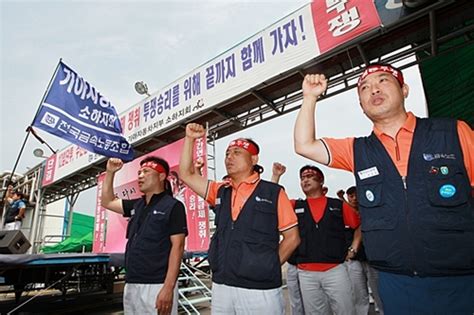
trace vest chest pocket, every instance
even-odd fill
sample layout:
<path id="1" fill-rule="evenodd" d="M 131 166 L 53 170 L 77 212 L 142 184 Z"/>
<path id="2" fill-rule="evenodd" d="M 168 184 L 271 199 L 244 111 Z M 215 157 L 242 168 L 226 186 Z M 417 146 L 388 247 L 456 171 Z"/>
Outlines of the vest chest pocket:
<path id="1" fill-rule="evenodd" d="M 271 281 L 277 274 L 275 271 L 279 270 L 280 266 L 278 251 L 278 243 L 265 242 L 247 237 L 240 242 L 232 242 L 231 247 L 233 258 L 228 262 L 232 269 L 236 271 L 236 274 L 244 279 L 252 281 Z"/>
<path id="2" fill-rule="evenodd" d="M 277 217 L 277 212 L 273 205 L 260 202 L 254 207 L 254 211 L 252 223 L 252 229 L 261 233 L 269 235 L 274 235 L 278 229 L 277 222 L 278 222 Z"/>
<path id="3" fill-rule="evenodd" d="M 378 176 L 369 180 L 359 181 L 357 184 L 357 193 L 361 217 L 361 227 L 362 231 L 381 230 L 389 230 L 394 228 L 396 224 L 396 216 L 392 212 L 392 208 L 385 204 L 384 197 L 383 180 L 381 176 Z"/>
<path id="4" fill-rule="evenodd" d="M 456 207 L 468 203 L 468 196 L 462 188 L 464 179 L 463 172 L 455 165 L 444 165 L 440 166 L 432 166 L 432 169 L 437 171 L 426 172 L 427 176 L 428 197 L 431 205 L 439 207 Z"/>
<path id="5" fill-rule="evenodd" d="M 167 230 L 168 216 L 165 212 L 158 210 L 151 210 L 145 219 L 142 227 L 138 227 L 138 229 L 143 229 L 142 233 L 142 237 L 146 239 L 152 240 L 156 242 L 161 238 L 167 236 Z"/>

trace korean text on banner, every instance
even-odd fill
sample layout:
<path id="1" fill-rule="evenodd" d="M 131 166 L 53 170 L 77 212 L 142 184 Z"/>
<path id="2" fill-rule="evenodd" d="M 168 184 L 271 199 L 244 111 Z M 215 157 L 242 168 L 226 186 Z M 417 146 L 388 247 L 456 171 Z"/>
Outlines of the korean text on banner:
<path id="1" fill-rule="evenodd" d="M 380 20 L 374 4 L 372 0 L 331 0 L 327 1 L 315 1 L 311 3 L 312 9 L 314 26 L 321 54 L 327 52 L 340 45 L 349 41 L 370 30 L 380 26 Z"/>
<path id="2" fill-rule="evenodd" d="M 56 72 L 49 90 L 33 123 L 34 126 L 62 138 L 87 150 L 104 156 L 121 158 L 126 161 L 132 160 L 134 155 L 131 146 L 122 135 L 122 129 L 114 106 L 90 84 L 69 67 L 61 61 Z"/>

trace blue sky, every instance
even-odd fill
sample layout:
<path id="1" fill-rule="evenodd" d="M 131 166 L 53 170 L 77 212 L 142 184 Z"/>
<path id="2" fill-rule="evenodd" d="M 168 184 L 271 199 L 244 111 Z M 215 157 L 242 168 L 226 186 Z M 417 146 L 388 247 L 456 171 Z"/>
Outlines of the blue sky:
<path id="1" fill-rule="evenodd" d="M 85 78 L 113 103 L 120 113 L 143 98 L 134 91 L 133 84 L 140 79 L 146 82 L 152 93 L 299 8 L 309 1 L 123 1 L 12 1 L 0 0 L 1 36 L 1 83 L 0 90 L 1 142 L 0 171 L 12 169 L 25 134 L 25 130 L 32 120 L 57 63 L 60 58 Z M 240 135 L 254 138 L 262 146 L 261 163 L 266 169 L 263 178 L 270 178 L 272 161 L 280 161 L 288 166 L 288 171 L 281 181 L 291 198 L 301 196 L 297 174 L 299 167 L 310 162 L 293 154 L 292 134 L 296 112 L 218 141 L 216 146 L 218 170 L 217 177 L 224 175 L 223 153 L 230 139 Z M 372 128 L 360 109 L 355 91 L 350 91 L 320 103 L 318 107 L 318 135 L 337 137 L 368 134 Z M 425 114 L 425 103 L 417 68 L 405 70 L 406 81 L 411 87 L 411 95 L 407 101 L 407 107 L 419 115 Z M 329 195 L 334 195 L 339 188 L 346 188 L 354 183 L 350 173 L 325 169 Z M 40 147 L 49 155 L 48 149 L 30 137 L 17 170 L 21 172 L 43 161 L 32 154 L 34 148 Z M 66 147 L 67 143 L 53 136 L 39 132 L 41 136 L 56 149 Z"/>

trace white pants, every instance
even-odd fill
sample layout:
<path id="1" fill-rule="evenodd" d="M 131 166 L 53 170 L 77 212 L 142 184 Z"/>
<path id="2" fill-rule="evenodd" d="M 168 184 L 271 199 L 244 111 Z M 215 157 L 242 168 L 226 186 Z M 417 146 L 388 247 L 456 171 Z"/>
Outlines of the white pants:
<path id="1" fill-rule="evenodd" d="M 23 221 L 13 221 L 15 222 L 6 223 L 4 226 L 3 230 L 9 231 L 14 230 L 20 230 L 22 222 Z"/>
<path id="2" fill-rule="evenodd" d="M 367 278 L 365 270 L 361 262 L 357 260 L 350 260 L 345 262 L 348 270 L 349 275 L 352 285 L 355 307 L 355 311 L 356 315 L 367 315 L 369 310 L 369 294 L 367 282 Z"/>
<path id="3" fill-rule="evenodd" d="M 287 263 L 287 286 L 289 299 L 290 303 L 291 313 L 293 315 L 305 315 L 304 310 L 299 281 L 298 276 L 298 268 L 294 265 Z"/>
<path id="4" fill-rule="evenodd" d="M 347 269 L 344 264 L 340 264 L 329 270 L 323 272 L 300 270 L 299 268 L 298 273 L 305 312 L 308 314 L 321 314 L 354 315 L 354 306 L 351 283 Z M 328 310 L 328 303 L 330 308 Z"/>
<path id="5" fill-rule="evenodd" d="M 139 315 L 150 314 L 157 315 L 156 302 L 157 297 L 163 285 L 164 284 L 146 284 L 126 283 L 123 296 L 124 312 L 125 315 Z M 172 309 L 171 314 L 176 315 L 178 314 L 178 285 L 176 284 L 174 292 Z"/>
<path id="6" fill-rule="evenodd" d="M 232 314 L 257 315 L 284 315 L 285 311 L 282 289 L 280 288 L 264 290 L 260 289 L 248 289 L 212 283 L 212 308 L 211 313 L 215 315 L 228 315 Z"/>
<path id="7" fill-rule="evenodd" d="M 378 307 L 378 311 L 380 315 L 384 314 L 382 301 L 378 292 L 378 271 L 372 267 L 370 265 L 368 262 L 364 261 L 363 263 L 362 261 L 362 266 L 366 274 L 368 281 L 368 285 L 369 285 L 372 292 L 372 295 L 375 301 L 376 306 Z"/>

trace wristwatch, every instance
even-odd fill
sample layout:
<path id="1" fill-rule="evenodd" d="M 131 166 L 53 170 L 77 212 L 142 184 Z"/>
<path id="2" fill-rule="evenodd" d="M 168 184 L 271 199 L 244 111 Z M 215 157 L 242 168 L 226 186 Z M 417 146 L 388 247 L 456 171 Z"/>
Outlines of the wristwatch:
<path id="1" fill-rule="evenodd" d="M 348 249 L 348 251 L 353 253 L 356 254 L 357 252 L 351 245 Z"/>

